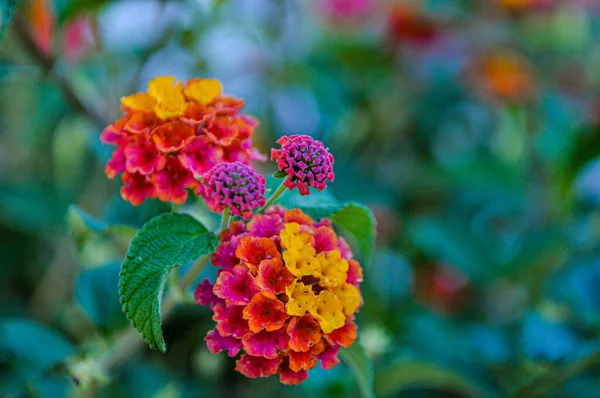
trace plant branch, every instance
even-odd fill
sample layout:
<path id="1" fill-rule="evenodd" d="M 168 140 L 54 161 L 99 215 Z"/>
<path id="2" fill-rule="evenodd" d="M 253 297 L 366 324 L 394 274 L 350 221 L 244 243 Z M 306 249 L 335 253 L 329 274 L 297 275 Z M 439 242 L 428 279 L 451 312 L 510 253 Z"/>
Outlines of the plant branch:
<path id="1" fill-rule="evenodd" d="M 87 106 L 77 93 L 71 84 L 56 68 L 56 59 L 51 55 L 45 53 L 37 44 L 25 20 L 18 15 L 14 15 L 12 23 L 14 31 L 22 43 L 24 48 L 38 65 L 50 76 L 55 80 L 68 102 L 74 110 L 85 115 L 93 122 L 102 127 L 106 126 L 110 123 L 96 111 Z"/>

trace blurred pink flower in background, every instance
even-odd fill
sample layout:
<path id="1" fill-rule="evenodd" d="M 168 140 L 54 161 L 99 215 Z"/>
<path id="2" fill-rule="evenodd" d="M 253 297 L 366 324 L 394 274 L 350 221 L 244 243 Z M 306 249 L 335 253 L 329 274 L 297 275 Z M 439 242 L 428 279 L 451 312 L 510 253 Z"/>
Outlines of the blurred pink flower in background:
<path id="1" fill-rule="evenodd" d="M 64 28 L 63 35 L 63 41 L 62 45 L 65 58 L 71 63 L 75 63 L 79 61 L 91 52 L 95 46 L 95 40 L 92 22 L 94 21 L 90 16 L 82 15 L 67 23 Z"/>
<path id="2" fill-rule="evenodd" d="M 375 0 L 321 0 L 319 7 L 322 12 L 330 19 L 341 21 L 354 20 L 362 19 L 373 11 L 375 7 Z"/>

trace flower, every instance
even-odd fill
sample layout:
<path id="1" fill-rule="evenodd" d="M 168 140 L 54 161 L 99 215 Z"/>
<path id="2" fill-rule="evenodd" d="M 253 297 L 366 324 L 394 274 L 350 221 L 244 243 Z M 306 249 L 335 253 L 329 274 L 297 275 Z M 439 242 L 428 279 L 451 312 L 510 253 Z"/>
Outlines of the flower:
<path id="1" fill-rule="evenodd" d="M 308 195 L 310 192 L 309 187 L 315 188 L 319 191 L 323 190 L 326 186 L 326 180 L 334 181 L 334 176 L 333 169 L 334 157 L 324 146 L 322 142 L 315 140 L 311 137 L 306 135 L 292 135 L 280 138 L 277 142 L 281 145 L 281 149 L 272 149 L 271 155 L 271 159 L 277 162 L 278 170 L 275 176 L 282 177 L 288 176 L 283 185 L 292 190 L 297 187 L 301 195 Z"/>
<path id="2" fill-rule="evenodd" d="M 362 281 L 362 270 L 346 243 L 331 228 L 331 223 L 325 220 L 316 221 L 298 209 L 286 211 L 280 207 L 269 208 L 264 215 L 256 215 L 246 224 L 237 221 L 220 233 L 220 243 L 212 258 L 212 263 L 220 269 L 214 286 L 206 279 L 196 288 L 195 297 L 198 304 L 210 306 L 217 327 L 204 338 L 211 352 L 225 351 L 231 356 L 242 354 L 236 365 L 236 370 L 248 377 L 267 377 L 278 373 L 282 384 L 298 384 L 308 377 L 307 371 L 320 364 L 327 370 L 340 363 L 337 354 L 340 347 L 348 347 L 355 342 L 357 331 L 355 315 L 361 304 L 360 285 Z"/>
<path id="3" fill-rule="evenodd" d="M 532 76 L 528 65 L 524 59 L 516 53 L 509 50 L 498 50 L 484 56 L 476 66 L 482 88 L 485 94 L 490 94 L 500 100 L 511 102 L 521 102 L 532 96 L 534 87 Z"/>
<path id="4" fill-rule="evenodd" d="M 184 83 L 176 81 L 173 76 L 159 76 L 148 82 L 148 91 L 134 94 L 121 98 L 122 117 L 104 129 L 100 137 L 102 142 L 116 147 L 106 165 L 105 173 L 111 179 L 122 173 L 123 187 L 121 191 L 122 198 L 137 206 L 148 198 L 158 198 L 164 202 L 185 203 L 190 189 L 197 195 L 202 188 L 197 178 L 221 163 L 237 162 L 238 168 L 265 158 L 252 146 L 252 135 L 258 123 L 253 117 L 239 113 L 244 105 L 243 101 L 223 94 L 221 83 L 214 79 L 192 79 Z M 252 192 L 252 196 L 235 208 L 247 214 L 247 205 L 261 205 L 260 194 Z M 260 191 L 262 179 L 252 174 L 252 186 Z"/>
<path id="5" fill-rule="evenodd" d="M 436 41 L 441 35 L 441 28 L 437 26 L 434 20 L 430 17 L 419 7 L 418 3 L 410 2 L 406 3 L 393 3 L 389 12 L 387 24 L 390 37 L 396 42 L 401 43 L 409 43 L 418 46 L 426 46 Z"/>
<path id="6" fill-rule="evenodd" d="M 213 211 L 221 213 L 227 207 L 231 214 L 241 216 L 245 219 L 251 218 L 253 211 L 264 205 L 266 201 L 265 194 L 265 185 L 266 181 L 264 177 L 256 172 L 253 168 L 240 162 L 224 163 L 215 166 L 202 176 L 201 185 L 199 190 L 206 202 L 209 208 Z"/>
<path id="7" fill-rule="evenodd" d="M 326 17 L 334 22 L 346 22 L 359 21 L 370 15 L 374 10 L 376 6 L 376 2 L 372 0 L 322 0 L 318 3 L 319 9 Z"/>

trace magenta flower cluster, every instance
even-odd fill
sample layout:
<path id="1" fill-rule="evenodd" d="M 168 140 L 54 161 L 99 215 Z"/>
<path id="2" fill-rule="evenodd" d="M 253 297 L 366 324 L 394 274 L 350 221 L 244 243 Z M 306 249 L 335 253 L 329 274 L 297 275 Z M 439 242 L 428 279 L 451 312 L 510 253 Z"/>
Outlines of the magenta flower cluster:
<path id="1" fill-rule="evenodd" d="M 200 192 L 210 209 L 221 214 L 225 208 L 229 208 L 230 214 L 243 217 L 245 220 L 251 218 L 255 209 L 264 206 L 266 201 L 265 194 L 265 185 L 266 181 L 264 177 L 258 173 L 251 167 L 240 162 L 224 163 L 215 166 L 202 176 Z"/>
<path id="2" fill-rule="evenodd" d="M 309 187 L 315 188 L 319 191 L 323 190 L 326 186 L 326 180 L 334 181 L 334 176 L 333 169 L 334 157 L 320 141 L 316 140 L 309 136 L 297 134 L 280 138 L 277 142 L 281 145 L 281 149 L 272 149 L 271 155 L 271 159 L 277 162 L 279 172 L 275 175 L 281 177 L 287 176 L 284 185 L 291 190 L 297 187 L 301 195 L 310 195 Z"/>

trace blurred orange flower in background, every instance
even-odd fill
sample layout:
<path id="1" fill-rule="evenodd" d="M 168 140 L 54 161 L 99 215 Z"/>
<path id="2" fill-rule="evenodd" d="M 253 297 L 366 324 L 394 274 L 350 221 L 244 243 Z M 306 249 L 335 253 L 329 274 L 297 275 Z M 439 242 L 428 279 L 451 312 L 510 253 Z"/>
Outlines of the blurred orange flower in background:
<path id="1" fill-rule="evenodd" d="M 55 26 L 55 16 L 53 7 L 50 0 L 30 0 L 29 11 L 27 15 L 31 25 L 32 33 L 35 41 L 45 54 L 49 54 L 52 48 L 53 35 Z"/>
<path id="2" fill-rule="evenodd" d="M 502 101 L 517 102 L 525 100 L 531 97 L 534 88 L 530 68 L 526 60 L 514 52 L 507 50 L 499 50 L 486 55 L 476 62 L 477 64 L 475 73 L 480 80 L 481 88 L 485 91 L 485 95 L 490 95 Z"/>

